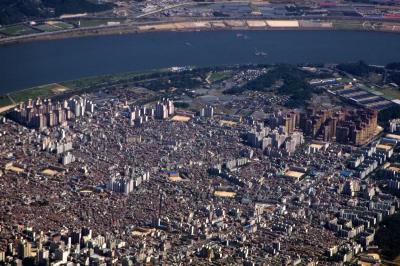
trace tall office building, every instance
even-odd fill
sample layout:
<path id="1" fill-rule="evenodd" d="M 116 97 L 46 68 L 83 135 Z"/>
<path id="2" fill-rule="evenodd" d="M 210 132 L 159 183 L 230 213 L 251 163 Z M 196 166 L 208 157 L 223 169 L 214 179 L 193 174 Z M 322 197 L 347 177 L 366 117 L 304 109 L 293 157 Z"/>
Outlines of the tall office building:
<path id="1" fill-rule="evenodd" d="M 360 145 L 366 142 L 373 137 L 377 128 L 377 110 L 372 110 L 364 109 L 335 111 L 331 110 L 316 110 L 315 108 L 309 107 L 306 112 L 301 114 L 300 121 L 300 126 L 305 135 L 312 138 L 327 141 L 331 141 L 335 140 L 340 143 L 347 144 Z"/>
<path id="2" fill-rule="evenodd" d="M 338 122 L 336 132 L 336 141 L 340 143 L 358 145 L 364 144 L 374 136 L 376 132 L 377 128 L 377 118 L 378 112 L 375 110 L 352 110 L 348 112 L 345 116 L 344 120 Z"/>
<path id="3" fill-rule="evenodd" d="M 161 102 L 157 102 L 155 109 L 155 114 L 154 114 L 156 119 L 165 119 L 171 116 L 175 113 L 175 110 L 174 105 L 172 100 L 167 99 L 163 99 Z"/>
<path id="4" fill-rule="evenodd" d="M 92 113 L 94 112 L 94 104 L 86 99 L 78 96 L 73 96 L 70 100 L 66 100 L 62 103 L 58 102 L 54 104 L 50 99 L 41 100 L 40 98 L 34 101 L 30 99 L 25 103 L 21 103 L 8 114 L 11 119 L 25 126 L 32 128 L 42 129 L 46 127 L 51 127 L 59 125 L 76 117 L 84 116 L 85 111 Z"/>
<path id="5" fill-rule="evenodd" d="M 214 108 L 212 106 L 208 105 L 206 107 L 201 110 L 200 115 L 202 117 L 206 117 L 210 118 L 213 117 L 214 113 Z"/>
<path id="6" fill-rule="evenodd" d="M 165 103 L 167 106 L 168 111 L 168 115 L 170 116 L 174 115 L 175 111 L 175 109 L 174 104 L 172 100 L 167 99 L 166 98 Z"/>
<path id="7" fill-rule="evenodd" d="M 28 242 L 24 240 L 18 243 L 17 249 L 18 257 L 21 259 L 27 258 L 32 256 L 31 249 L 31 243 Z"/>
<path id="8" fill-rule="evenodd" d="M 134 169 L 127 168 L 125 169 L 124 170 L 124 176 L 114 176 L 110 178 L 109 182 L 107 182 L 106 187 L 107 189 L 112 191 L 114 192 L 127 194 L 131 193 L 134 189 L 140 186 L 143 182 L 147 182 L 149 179 L 149 172 L 139 172 L 132 170 Z"/>
<path id="9" fill-rule="evenodd" d="M 168 113 L 167 106 L 166 106 L 162 103 L 158 102 L 156 105 L 155 110 L 155 118 L 160 119 L 166 119 L 168 117 Z"/>

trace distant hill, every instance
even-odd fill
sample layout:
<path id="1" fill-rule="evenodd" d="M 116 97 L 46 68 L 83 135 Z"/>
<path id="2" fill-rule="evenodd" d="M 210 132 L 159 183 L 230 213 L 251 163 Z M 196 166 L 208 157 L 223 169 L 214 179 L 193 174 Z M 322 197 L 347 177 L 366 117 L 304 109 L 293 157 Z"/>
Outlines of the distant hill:
<path id="1" fill-rule="evenodd" d="M 0 2 L 0 24 L 9 24 L 19 22 L 25 20 L 29 18 L 38 17 L 43 17 L 51 15 L 44 8 L 43 4 L 39 1 L 31 0 L 4 0 Z"/>
<path id="2" fill-rule="evenodd" d="M 55 17 L 59 16 L 63 14 L 80 13 L 88 12 L 88 13 L 105 11 L 110 9 L 114 6 L 111 4 L 97 4 L 87 0 L 0 0 L 0 24 L 2 25 L 15 23 L 28 20 L 41 19 Z"/>

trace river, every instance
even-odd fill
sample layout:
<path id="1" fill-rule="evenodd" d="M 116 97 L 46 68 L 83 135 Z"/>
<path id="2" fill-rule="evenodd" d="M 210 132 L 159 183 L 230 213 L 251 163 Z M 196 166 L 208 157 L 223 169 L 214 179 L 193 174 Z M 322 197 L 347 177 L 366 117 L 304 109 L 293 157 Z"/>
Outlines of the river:
<path id="1" fill-rule="evenodd" d="M 96 75 L 133 71 L 140 71 L 173 66 L 193 65 L 198 66 L 255 63 L 334 63 L 363 60 L 371 64 L 384 64 L 395 61 L 400 61 L 400 34 L 376 32 L 348 31 L 304 31 L 287 30 L 283 31 L 212 31 L 190 32 L 156 32 L 136 34 L 101 36 L 30 42 L 0 47 L 0 94 L 24 88 L 50 83 Z M 259 56 L 264 53 L 268 55 Z"/>

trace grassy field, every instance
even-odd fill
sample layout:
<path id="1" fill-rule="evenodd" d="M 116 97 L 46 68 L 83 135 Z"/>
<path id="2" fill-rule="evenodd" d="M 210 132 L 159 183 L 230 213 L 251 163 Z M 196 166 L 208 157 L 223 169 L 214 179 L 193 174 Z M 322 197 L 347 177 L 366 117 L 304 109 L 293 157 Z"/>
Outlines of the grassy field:
<path id="1" fill-rule="evenodd" d="M 162 70 L 158 71 L 140 72 L 131 72 L 123 73 L 112 75 L 94 76 L 81 79 L 62 82 L 60 84 L 73 90 L 77 90 L 85 88 L 104 85 L 104 86 L 108 85 L 117 84 L 128 82 L 133 78 L 136 78 L 146 74 L 161 72 L 165 72 Z"/>
<path id="2" fill-rule="evenodd" d="M 400 91 L 399 89 L 391 88 L 384 88 L 382 89 L 378 89 L 377 91 L 381 92 L 381 93 L 389 98 L 394 99 L 400 99 Z"/>
<path id="3" fill-rule="evenodd" d="M 10 93 L 9 96 L 16 102 L 20 102 L 25 101 L 29 99 L 33 99 L 39 97 L 50 97 L 60 93 L 58 89 L 58 84 L 47 84 L 49 85 L 45 85 L 31 88 L 23 90 Z"/>
<path id="4" fill-rule="evenodd" d="M 232 71 L 228 70 L 227 71 L 223 71 L 213 72 L 208 76 L 208 80 L 210 83 L 214 83 L 225 79 L 230 77 L 232 75 Z"/>
<path id="5" fill-rule="evenodd" d="M 74 26 L 65 22 L 59 21 L 49 21 L 48 24 L 58 28 L 61 30 L 71 29 L 75 27 Z"/>
<path id="6" fill-rule="evenodd" d="M 80 19 L 68 20 L 67 22 L 61 21 L 49 21 L 44 24 L 42 24 L 30 27 L 31 26 L 21 24 L 10 26 L 0 27 L 0 34 L 3 34 L 7 36 L 17 36 L 30 34 L 44 32 L 52 32 L 61 30 L 72 29 L 75 27 L 73 24 L 78 25 L 80 21 L 80 28 L 88 27 L 105 26 L 109 22 L 119 22 L 124 23 L 125 19 L 114 18 L 116 19 Z"/>
<path id="7" fill-rule="evenodd" d="M 73 90 L 77 90 L 86 87 L 88 87 L 96 85 L 104 84 L 109 81 L 107 77 L 99 76 L 101 77 L 90 77 L 77 80 L 73 80 L 62 82 L 60 84 Z"/>
<path id="8" fill-rule="evenodd" d="M 9 95 L 14 101 L 18 103 L 19 102 L 25 101 L 29 99 L 34 99 L 40 97 L 51 97 L 55 95 L 69 91 L 69 88 L 65 88 L 64 86 L 60 86 L 59 84 L 47 84 L 49 85 L 45 85 L 31 88 L 14 92 L 11 92 Z M 8 105 L 12 103 L 8 98 L 6 98 L 2 101 L 1 102 L 2 97 L 7 97 L 5 96 L 0 96 L 0 107 Z"/>
<path id="9" fill-rule="evenodd" d="M 52 32 L 61 30 L 60 28 L 52 26 L 53 25 L 43 24 L 41 25 L 35 26 L 34 28 L 39 30 L 41 31 L 48 32 Z"/>
<path id="10" fill-rule="evenodd" d="M 9 98 L 13 99 L 16 103 L 40 97 L 44 98 L 47 97 L 51 97 L 65 93 L 75 91 L 78 93 L 83 90 L 89 90 L 108 86 L 125 84 L 135 82 L 131 79 L 145 80 L 148 74 L 160 73 L 161 74 L 166 72 L 165 68 L 164 70 L 159 70 L 144 72 L 130 72 L 113 75 L 94 76 L 81 79 L 43 85 L 9 93 L 9 97 L 6 95 L 0 95 L 0 108 L 14 103 Z"/>
<path id="11" fill-rule="evenodd" d="M 10 26 L 0 27 L 0 33 L 5 35 L 8 36 L 16 36 L 36 33 L 43 32 L 52 32 L 61 30 L 70 29 L 74 28 L 74 26 L 70 24 L 60 21 L 49 21 L 48 23 L 44 24 L 42 24 L 30 27 L 22 24 Z"/>
<path id="12" fill-rule="evenodd" d="M 334 28 L 340 29 L 357 30 L 364 29 L 363 24 L 362 22 L 358 21 L 350 21 L 344 20 L 342 21 L 333 21 L 333 24 Z"/>
<path id="13" fill-rule="evenodd" d="M 9 96 L 3 95 L 1 96 L 0 97 L 0 107 L 2 107 L 7 106 L 12 104 L 11 100 L 7 97 Z"/>
<path id="14" fill-rule="evenodd" d="M 13 25 L 15 26 L 3 27 L 5 28 L 0 28 L 0 32 L 6 35 L 12 36 L 23 35 L 27 34 L 38 33 L 38 31 L 32 28 L 25 25 Z"/>
<path id="15" fill-rule="evenodd" d="M 377 95 L 381 96 L 389 100 L 398 99 L 400 99 L 400 90 L 393 88 L 387 87 L 380 89 L 382 88 L 373 87 L 375 88 L 368 87 L 370 86 L 361 85 L 360 87 L 365 90 L 374 94 Z"/>
<path id="16" fill-rule="evenodd" d="M 378 89 L 374 88 L 372 88 L 363 84 L 359 84 L 359 87 L 364 90 L 369 92 L 375 94 L 375 95 L 384 96 L 382 92 L 378 91 Z"/>

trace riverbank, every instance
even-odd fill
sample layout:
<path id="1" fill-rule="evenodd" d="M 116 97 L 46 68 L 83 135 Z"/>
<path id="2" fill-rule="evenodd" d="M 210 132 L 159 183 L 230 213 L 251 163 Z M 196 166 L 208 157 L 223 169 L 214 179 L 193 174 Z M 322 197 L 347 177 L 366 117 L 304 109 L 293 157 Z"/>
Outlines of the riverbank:
<path id="1" fill-rule="evenodd" d="M 42 98 L 51 98 L 55 97 L 62 98 L 73 94 L 89 92 L 96 89 L 104 87 L 110 88 L 114 86 L 123 86 L 124 84 L 133 83 L 145 80 L 152 75 L 160 75 L 171 72 L 170 70 L 164 69 L 140 72 L 132 72 L 120 73 L 112 75 L 103 75 L 87 77 L 81 79 L 65 81 L 57 83 L 52 83 L 16 91 L 4 95 L 0 95 L 0 113 L 6 112 L 16 106 L 18 103 L 26 101 L 29 99 Z"/>
<path id="2" fill-rule="evenodd" d="M 230 30 L 352 30 L 386 32 L 391 32 L 400 33 L 400 22 L 388 21 L 346 20 L 314 20 L 282 19 L 278 20 L 266 19 L 200 19 L 195 20 L 188 20 L 168 22 L 134 23 L 115 25 L 108 25 L 82 28 L 68 29 L 52 32 L 44 32 L 12 37 L 0 38 L 0 45 L 5 45 L 40 40 L 45 40 L 60 39 L 89 36 L 152 32 L 173 31 L 195 31 Z"/>

